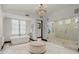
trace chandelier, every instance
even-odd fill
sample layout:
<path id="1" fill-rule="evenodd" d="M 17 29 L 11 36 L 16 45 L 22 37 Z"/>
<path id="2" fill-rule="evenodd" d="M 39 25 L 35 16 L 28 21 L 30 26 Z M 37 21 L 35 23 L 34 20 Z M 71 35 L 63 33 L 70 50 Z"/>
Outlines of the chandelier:
<path id="1" fill-rule="evenodd" d="M 45 16 L 47 12 L 47 6 L 43 5 L 45 4 L 40 4 L 36 9 L 36 13 L 41 17 Z"/>

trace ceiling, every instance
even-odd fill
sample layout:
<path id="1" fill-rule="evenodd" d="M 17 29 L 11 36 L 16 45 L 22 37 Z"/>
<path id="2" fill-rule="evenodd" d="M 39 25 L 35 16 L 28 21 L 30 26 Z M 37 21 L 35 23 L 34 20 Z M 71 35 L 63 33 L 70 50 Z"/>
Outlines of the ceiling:
<path id="1" fill-rule="evenodd" d="M 4 12 L 9 12 L 15 14 L 24 15 L 25 17 L 25 14 L 28 14 L 32 17 L 36 17 L 37 15 L 35 11 L 36 7 L 38 7 L 38 4 L 4 4 L 3 3 L 2 8 Z M 47 4 L 47 11 L 48 11 L 47 15 L 52 15 L 50 14 L 58 10 L 65 8 L 69 6 L 70 6 L 72 5 L 64 4 Z"/>

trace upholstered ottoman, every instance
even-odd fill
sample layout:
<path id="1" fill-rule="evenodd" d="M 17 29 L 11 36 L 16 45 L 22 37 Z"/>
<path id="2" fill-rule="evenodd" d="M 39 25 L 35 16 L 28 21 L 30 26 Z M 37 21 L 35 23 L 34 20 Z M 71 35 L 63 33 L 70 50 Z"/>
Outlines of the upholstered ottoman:
<path id="1" fill-rule="evenodd" d="M 31 42 L 29 48 L 29 52 L 35 54 L 42 54 L 46 52 L 46 46 L 45 42 L 39 41 L 34 41 L 36 42 Z"/>

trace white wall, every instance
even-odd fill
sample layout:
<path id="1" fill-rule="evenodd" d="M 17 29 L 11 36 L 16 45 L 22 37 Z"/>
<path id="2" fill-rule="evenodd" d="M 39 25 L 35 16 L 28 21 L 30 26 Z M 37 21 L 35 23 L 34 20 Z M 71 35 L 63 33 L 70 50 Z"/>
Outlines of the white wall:
<path id="1" fill-rule="evenodd" d="M 31 22 L 30 21 L 26 21 L 26 34 L 29 34 L 31 30 L 30 26 L 31 28 Z"/>
<path id="2" fill-rule="evenodd" d="M 61 9 L 53 13 L 51 16 L 53 20 L 59 20 L 69 18 L 77 15 L 75 14 L 74 13 L 74 9 L 79 8 L 79 5 L 72 5 L 63 9 Z"/>
<path id="3" fill-rule="evenodd" d="M 11 21 L 9 18 L 4 18 L 3 23 L 3 34 L 5 38 L 5 41 L 9 41 L 11 39 L 9 38 L 11 35 L 11 24 L 12 26 Z"/>
<path id="4" fill-rule="evenodd" d="M 1 4 L 0 6 L 0 35 L 3 35 L 3 18 L 2 13 Z"/>
<path id="5" fill-rule="evenodd" d="M 79 8 L 79 5 L 72 5 L 70 6 L 65 8 L 57 11 L 52 14 L 52 19 L 55 20 L 63 20 L 74 17 L 74 16 L 78 16 L 79 14 L 78 12 L 78 14 L 74 14 L 74 9 L 75 9 Z M 78 27 L 79 29 L 79 26 Z M 68 33 L 68 35 L 69 35 L 69 34 Z"/>
<path id="6" fill-rule="evenodd" d="M 74 14 L 74 9 L 79 8 L 79 5 L 73 5 L 66 8 L 57 11 L 52 14 L 52 18 L 53 20 L 64 20 L 69 18 L 72 18 L 72 17 L 77 16 L 79 17 L 78 15 L 79 15 L 79 13 L 78 14 Z M 64 36 L 65 37 L 66 36 L 66 39 L 71 37 L 71 36 L 72 40 L 75 40 L 78 43 L 77 40 L 79 40 L 78 36 L 77 35 L 79 35 L 78 33 L 79 33 L 79 29 L 77 31 L 75 30 L 74 31 L 71 31 L 71 28 L 70 31 L 68 33 L 64 33 L 64 35 L 61 32 L 59 33 L 60 36 Z M 66 27 L 65 25 L 64 28 L 62 29 L 62 32 Z M 78 25 L 78 28 L 79 28 L 79 25 Z M 61 34 L 62 34 L 62 35 Z M 65 35 L 65 36 L 64 35 Z"/>
<path id="7" fill-rule="evenodd" d="M 44 17 L 43 20 L 43 39 L 46 39 L 47 40 L 48 33 L 48 29 L 47 24 L 48 26 L 47 21 L 47 17 Z"/>

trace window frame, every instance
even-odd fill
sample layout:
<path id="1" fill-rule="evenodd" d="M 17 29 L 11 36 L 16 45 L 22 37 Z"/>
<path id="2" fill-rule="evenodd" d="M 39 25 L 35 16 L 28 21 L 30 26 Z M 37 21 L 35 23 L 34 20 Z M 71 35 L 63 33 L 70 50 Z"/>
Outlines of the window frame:
<path id="1" fill-rule="evenodd" d="M 13 35 L 17 35 L 21 36 L 26 34 L 26 21 L 25 20 L 13 19 L 11 20 L 12 26 L 14 26 L 13 25 L 12 20 L 17 20 L 18 22 L 18 27 L 17 31 L 18 29 L 18 34 L 15 33 L 15 34 L 12 33 L 13 31 L 13 27 L 12 27 L 11 35 L 12 34 Z M 21 27 L 21 21 L 24 21 L 25 23 L 25 33 L 23 35 L 21 32 L 22 28 Z"/>

